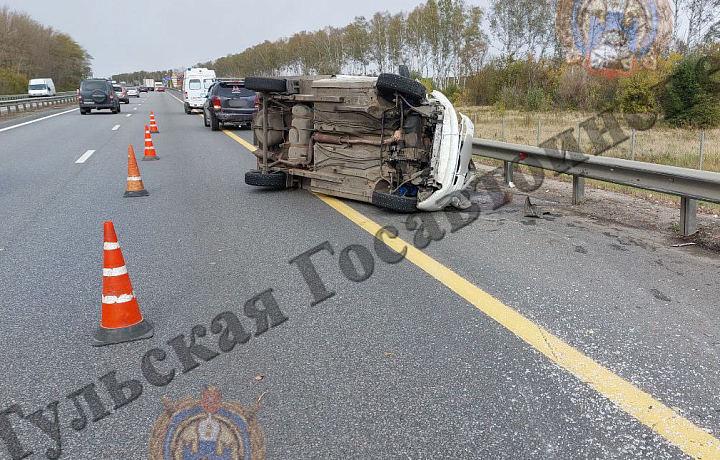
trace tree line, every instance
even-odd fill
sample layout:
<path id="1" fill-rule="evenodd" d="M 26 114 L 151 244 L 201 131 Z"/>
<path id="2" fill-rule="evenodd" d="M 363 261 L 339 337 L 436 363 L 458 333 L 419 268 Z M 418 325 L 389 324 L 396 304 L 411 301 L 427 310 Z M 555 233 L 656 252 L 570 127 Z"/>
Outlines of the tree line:
<path id="1" fill-rule="evenodd" d="M 24 13 L 12 11 L 6 6 L 0 8 L 0 94 L 14 94 L 27 92 L 29 78 L 52 78 L 58 91 L 69 91 L 77 88 L 81 80 L 91 74 L 90 62 L 92 58 L 83 48 L 68 35 L 41 24 Z"/>
<path id="2" fill-rule="evenodd" d="M 656 68 L 639 70 L 632 77 L 612 80 L 589 72 L 582 66 L 567 63 L 564 49 L 558 38 L 555 23 L 559 0 L 491 0 L 487 21 L 482 7 L 468 5 L 465 0 L 428 0 L 409 12 L 379 12 L 368 18 L 360 16 L 343 27 L 327 27 L 314 31 L 302 31 L 274 41 L 264 41 L 240 52 L 195 65 L 214 69 L 218 77 L 257 75 L 276 76 L 298 74 L 373 74 L 396 71 L 400 64 L 408 65 L 414 78 L 418 78 L 429 89 L 439 89 L 458 104 L 494 106 L 499 109 L 542 110 L 574 109 L 590 111 L 620 104 L 623 111 L 653 110 L 665 105 L 664 87 L 657 82 L 666 80 L 681 62 L 689 62 L 700 54 L 719 56 L 720 28 L 720 0 L 672 0 L 675 26 L 670 47 L 659 59 Z M 710 101 L 716 96 L 709 82 L 703 89 L 703 100 Z"/>

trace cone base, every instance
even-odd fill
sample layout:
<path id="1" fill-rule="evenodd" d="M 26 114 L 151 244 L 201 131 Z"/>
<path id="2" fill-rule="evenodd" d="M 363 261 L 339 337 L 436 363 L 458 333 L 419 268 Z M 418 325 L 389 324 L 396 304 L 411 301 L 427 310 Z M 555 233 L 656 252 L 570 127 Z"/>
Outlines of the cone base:
<path id="1" fill-rule="evenodd" d="M 124 197 L 138 197 L 149 196 L 149 192 L 147 190 L 143 189 L 142 190 L 134 191 L 126 191 L 123 196 Z"/>
<path id="2" fill-rule="evenodd" d="M 144 156 L 142 160 L 143 161 L 153 161 L 158 160 L 161 158 L 157 155 L 152 155 L 154 156 Z"/>
<path id="3" fill-rule="evenodd" d="M 121 343 L 150 338 L 155 333 L 152 324 L 148 321 L 144 319 L 139 323 L 128 327 L 116 329 L 110 329 L 101 327 L 97 329 L 93 337 L 92 345 L 96 347 Z"/>
<path id="4" fill-rule="evenodd" d="M 158 130 L 153 131 L 151 129 L 150 133 L 153 134 L 161 132 Z"/>

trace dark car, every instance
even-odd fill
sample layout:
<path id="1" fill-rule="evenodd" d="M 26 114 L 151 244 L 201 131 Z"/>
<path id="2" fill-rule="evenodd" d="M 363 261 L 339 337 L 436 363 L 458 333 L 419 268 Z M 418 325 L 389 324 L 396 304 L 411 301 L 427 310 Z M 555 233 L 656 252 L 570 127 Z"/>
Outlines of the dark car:
<path id="1" fill-rule="evenodd" d="M 80 113 L 84 115 L 89 113 L 93 109 L 99 110 L 102 109 L 110 109 L 113 113 L 117 113 L 121 111 L 120 106 L 120 102 L 113 88 L 113 84 L 109 80 L 101 79 L 88 79 L 82 81 L 78 94 Z"/>
<path id="2" fill-rule="evenodd" d="M 203 106 L 205 127 L 209 126 L 214 131 L 219 130 L 221 125 L 230 124 L 249 127 L 252 122 L 254 114 L 258 111 L 258 100 L 255 92 L 245 88 L 244 80 L 238 79 L 218 80 L 209 88 L 207 98 Z"/>
<path id="3" fill-rule="evenodd" d="M 120 102 L 122 102 L 128 104 L 130 103 L 129 96 L 125 87 L 121 85 L 114 85 L 113 88 Z"/>

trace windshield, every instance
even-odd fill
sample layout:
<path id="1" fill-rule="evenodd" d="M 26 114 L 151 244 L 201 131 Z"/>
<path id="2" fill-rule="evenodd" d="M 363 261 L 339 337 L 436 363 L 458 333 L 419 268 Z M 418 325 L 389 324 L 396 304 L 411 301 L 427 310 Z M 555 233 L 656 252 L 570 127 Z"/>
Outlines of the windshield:
<path id="1" fill-rule="evenodd" d="M 97 90 L 105 90 L 107 86 L 106 87 L 107 83 L 104 81 L 84 81 L 81 85 L 81 89 L 84 90 L 88 90 L 92 91 Z"/>
<path id="2" fill-rule="evenodd" d="M 220 85 L 217 89 L 217 95 L 231 98 L 238 97 L 250 97 L 255 96 L 255 92 L 247 89 L 240 85 Z"/>
<path id="3" fill-rule="evenodd" d="M 188 86 L 190 90 L 196 90 L 201 89 L 201 81 L 198 79 L 193 79 L 189 80 Z"/>
<path id="4" fill-rule="evenodd" d="M 116 92 L 122 92 L 123 88 L 119 86 L 114 86 L 113 89 Z"/>
<path id="5" fill-rule="evenodd" d="M 36 84 L 32 85 L 29 85 L 29 89 L 32 90 L 43 90 L 47 89 L 47 86 L 44 84 Z"/>

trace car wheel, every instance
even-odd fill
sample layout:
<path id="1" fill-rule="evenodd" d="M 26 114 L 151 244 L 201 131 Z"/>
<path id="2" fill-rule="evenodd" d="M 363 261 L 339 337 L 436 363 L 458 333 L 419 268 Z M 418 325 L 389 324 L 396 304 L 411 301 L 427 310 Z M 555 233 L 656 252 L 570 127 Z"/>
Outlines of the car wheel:
<path id="1" fill-rule="evenodd" d="M 87 109 L 80 109 L 80 113 L 81 115 L 85 115 L 89 112 L 85 110 Z"/>
<path id="2" fill-rule="evenodd" d="M 409 197 L 393 195 L 389 193 L 374 191 L 372 197 L 372 203 L 377 206 L 397 212 L 404 213 L 410 213 L 417 212 L 417 197 Z"/>
<path id="3" fill-rule="evenodd" d="M 117 113 L 121 112 L 121 106 L 118 102 L 117 109 Z"/>
<path id="4" fill-rule="evenodd" d="M 220 128 L 220 124 L 217 118 L 211 114 L 210 117 L 210 126 L 212 131 L 218 131 Z"/>
<path id="5" fill-rule="evenodd" d="M 191 114 L 191 110 L 189 106 L 189 104 L 185 103 L 184 105 L 184 109 L 186 114 Z"/>
<path id="6" fill-rule="evenodd" d="M 207 118 L 207 114 L 206 111 L 203 111 L 204 126 L 207 127 L 211 126 L 210 125 Z"/>
<path id="7" fill-rule="evenodd" d="M 264 92 L 287 92 L 287 86 L 286 79 L 279 78 L 259 77 L 246 77 L 245 82 L 245 88 L 255 91 Z"/>
<path id="8" fill-rule="evenodd" d="M 383 73 L 377 78 L 376 86 L 380 94 L 387 98 L 391 97 L 396 91 L 407 98 L 416 101 L 423 100 L 426 96 L 426 89 L 422 84 L 414 80 L 399 75 L 388 73 Z"/>
<path id="9" fill-rule="evenodd" d="M 116 114 L 120 111 L 118 109 L 114 108 L 112 108 L 111 111 L 112 114 Z"/>
<path id="10" fill-rule="evenodd" d="M 263 187 L 280 190 L 286 188 L 287 180 L 287 174 L 281 171 L 273 171 L 265 174 L 257 170 L 252 170 L 245 173 L 245 183 L 248 185 Z"/>

